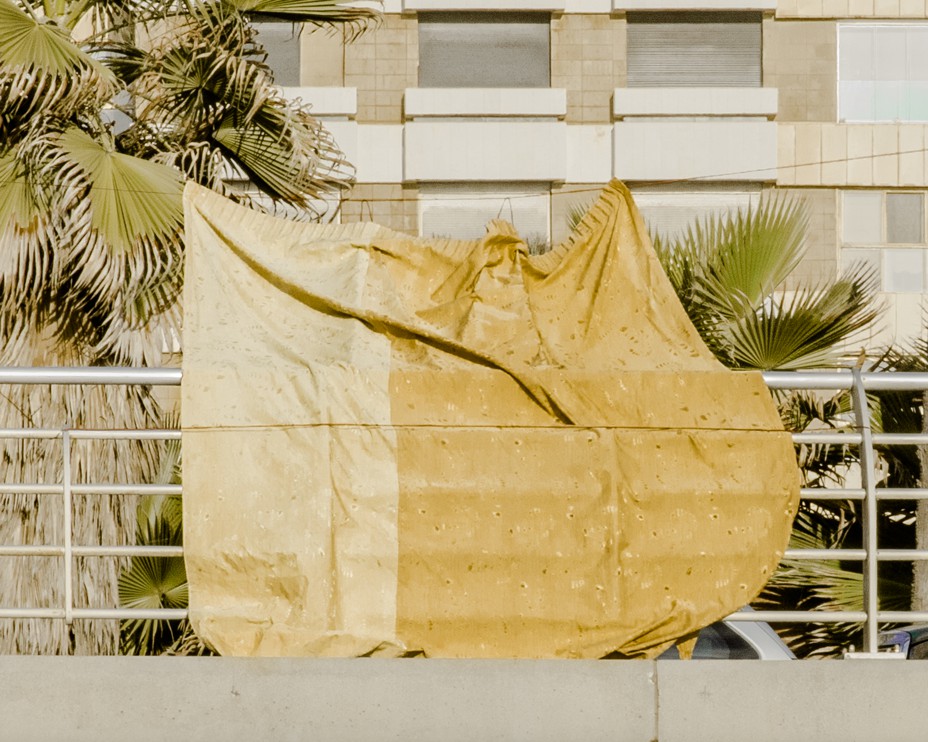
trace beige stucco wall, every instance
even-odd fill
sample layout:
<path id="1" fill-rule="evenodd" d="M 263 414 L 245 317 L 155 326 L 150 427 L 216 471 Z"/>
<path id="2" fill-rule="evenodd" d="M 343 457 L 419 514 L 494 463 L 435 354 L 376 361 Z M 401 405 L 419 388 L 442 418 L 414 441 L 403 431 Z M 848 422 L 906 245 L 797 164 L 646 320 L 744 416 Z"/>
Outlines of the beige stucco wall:
<path id="1" fill-rule="evenodd" d="M 382 24 L 375 30 L 369 31 L 345 46 L 344 61 L 344 84 L 349 87 L 356 87 L 358 91 L 358 105 L 357 120 L 362 123 L 398 123 L 402 121 L 403 91 L 409 87 L 416 87 L 418 78 L 418 39 L 417 22 L 415 16 L 391 15 L 383 15 Z"/>
<path id="2" fill-rule="evenodd" d="M 320 87 L 328 86 L 339 87 L 344 86 L 344 46 L 343 28 L 314 27 L 305 23 L 300 38 L 300 82 L 301 86 Z"/>
<path id="3" fill-rule="evenodd" d="M 763 23 L 763 52 L 764 86 L 779 89 L 778 120 L 790 122 L 820 121 L 833 122 L 837 117 L 837 34 L 835 21 L 782 21 Z"/>
<path id="4" fill-rule="evenodd" d="M 805 202 L 809 217 L 808 229 L 806 236 L 806 250 L 805 257 L 792 275 L 786 288 L 792 289 L 801 283 L 809 284 L 836 277 L 838 269 L 837 200 L 837 190 L 828 188 L 785 188 L 775 191 L 778 195 L 800 200 Z"/>
<path id="5" fill-rule="evenodd" d="M 567 121 L 571 123 L 606 123 L 611 121 L 611 101 L 614 88 L 626 86 L 626 23 L 624 19 L 614 18 L 604 14 L 565 14 L 551 19 L 551 87 L 567 89 Z"/>

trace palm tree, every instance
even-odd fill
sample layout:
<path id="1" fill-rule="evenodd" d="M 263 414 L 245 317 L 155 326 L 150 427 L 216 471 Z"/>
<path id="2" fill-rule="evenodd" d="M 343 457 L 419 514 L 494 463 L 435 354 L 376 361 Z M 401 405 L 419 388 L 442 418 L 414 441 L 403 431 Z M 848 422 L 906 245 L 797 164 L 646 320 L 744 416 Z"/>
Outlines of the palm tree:
<path id="1" fill-rule="evenodd" d="M 800 284 L 786 291 L 785 284 L 804 256 L 807 219 L 803 203 L 774 196 L 747 210 L 707 218 L 690 226 L 681 237 L 669 241 L 653 237 L 657 254 L 691 320 L 708 346 L 725 365 L 737 369 L 790 370 L 834 367 L 857 335 L 878 317 L 873 276 L 861 267 L 834 280 Z M 786 608 L 825 608 L 863 602 L 860 570 L 836 561 L 820 562 L 785 560 L 760 597 L 761 604 Z M 802 502 L 791 540 L 791 547 L 836 547 L 859 536 L 860 523 L 854 502 Z M 850 399 L 846 391 L 829 398 L 803 392 L 776 395 L 784 425 L 793 432 L 814 428 L 839 428 L 849 425 Z M 827 486 L 841 481 L 845 470 L 856 463 L 856 450 L 835 446 L 802 446 L 798 452 L 805 487 Z M 787 626 L 783 632 L 798 654 L 833 653 L 848 645 L 858 627 L 827 625 L 812 629 Z M 899 594 L 899 580 L 887 574 L 886 593 Z"/>
<path id="2" fill-rule="evenodd" d="M 0 0 L 0 269 L 0 365 L 159 365 L 166 338 L 179 326 L 183 244 L 181 198 L 184 179 L 191 179 L 259 209 L 247 192 L 224 184 L 223 175 L 232 169 L 276 203 L 312 219 L 315 199 L 342 191 L 353 175 L 333 140 L 305 108 L 280 97 L 249 18 L 253 13 L 293 21 L 347 24 L 354 34 L 376 13 L 336 0 L 141 0 L 115 4 L 92 0 Z M 0 390 L 0 427 L 152 427 L 162 416 L 148 389 L 16 387 Z M 0 652 L 114 652 L 119 627 L 29 621 L 0 621 Z M 73 479 L 79 482 L 152 482 L 164 451 L 150 444 L 100 443 L 74 450 Z M 0 539 L 5 543 L 60 543 L 60 502 L 43 496 L 0 494 Z M 75 504 L 75 543 L 124 543 L 136 533 L 136 502 L 91 496 Z M 0 605 L 61 605 L 60 565 L 53 559 L 21 560 L 0 575 Z M 0 449 L 6 481 L 60 482 L 61 450 L 43 441 L 1 441 Z M 89 578 L 74 584 L 77 604 L 113 605 L 118 563 L 78 565 Z M 95 30 L 81 39 L 77 32 L 89 24 Z"/>

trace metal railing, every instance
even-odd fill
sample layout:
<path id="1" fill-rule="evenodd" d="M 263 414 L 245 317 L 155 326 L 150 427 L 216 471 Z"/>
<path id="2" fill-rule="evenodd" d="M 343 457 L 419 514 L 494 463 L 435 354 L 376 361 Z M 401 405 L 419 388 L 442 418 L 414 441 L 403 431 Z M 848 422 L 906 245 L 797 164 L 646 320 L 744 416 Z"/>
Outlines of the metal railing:
<path id="1" fill-rule="evenodd" d="M 780 622 L 855 622 L 864 624 L 864 651 L 876 651 L 879 623 L 928 621 L 928 612 L 879 610 L 877 571 L 880 561 L 928 560 L 928 549 L 881 550 L 877 542 L 878 500 L 928 500 L 928 488 L 878 488 L 875 446 L 928 444 L 928 434 L 892 434 L 872 432 L 867 391 L 928 391 L 928 373 L 870 372 L 852 369 L 826 372 L 765 372 L 764 379 L 771 390 L 851 390 L 855 425 L 845 432 L 819 431 L 793 434 L 795 444 L 828 444 L 858 446 L 862 487 L 856 488 L 802 488 L 801 497 L 806 500 L 860 500 L 863 504 L 863 547 L 856 549 L 787 549 L 785 559 L 834 559 L 863 562 L 863 611 L 747 611 L 734 613 L 729 620 Z M 64 509 L 63 543 L 55 545 L 0 545 L 0 557 L 25 556 L 55 556 L 64 560 L 64 605 L 58 608 L 0 607 L 0 618 L 102 619 L 152 618 L 157 619 L 186 618 L 185 609 L 75 608 L 72 593 L 74 558 L 84 556 L 132 557 L 137 556 L 175 557 L 184 555 L 182 546 L 88 546 L 73 543 L 71 529 L 73 495 L 181 495 L 181 485 L 126 484 L 72 484 L 70 471 L 71 443 L 79 439 L 180 440 L 179 430 L 0 429 L 0 438 L 49 438 L 61 440 L 63 463 L 62 484 L 30 483 L 0 483 L 0 492 L 62 497 Z M 73 368 L 0 368 L 0 384 L 180 385 L 181 369 Z"/>

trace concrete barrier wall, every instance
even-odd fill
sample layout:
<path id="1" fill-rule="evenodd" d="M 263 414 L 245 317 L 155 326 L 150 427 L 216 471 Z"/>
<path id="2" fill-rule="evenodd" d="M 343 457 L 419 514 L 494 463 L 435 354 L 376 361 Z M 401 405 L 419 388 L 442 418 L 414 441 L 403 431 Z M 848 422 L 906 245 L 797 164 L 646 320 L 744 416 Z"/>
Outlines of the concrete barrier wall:
<path id="1" fill-rule="evenodd" d="M 928 663 L 899 661 L 711 662 L 582 661 L 318 660 L 207 658 L 88 658 L 0 656 L 0 741 L 25 742 L 257 741 L 436 742 L 518 740 L 562 742 L 724 742 L 728 740 L 812 742 L 925 742 L 928 738 Z"/>

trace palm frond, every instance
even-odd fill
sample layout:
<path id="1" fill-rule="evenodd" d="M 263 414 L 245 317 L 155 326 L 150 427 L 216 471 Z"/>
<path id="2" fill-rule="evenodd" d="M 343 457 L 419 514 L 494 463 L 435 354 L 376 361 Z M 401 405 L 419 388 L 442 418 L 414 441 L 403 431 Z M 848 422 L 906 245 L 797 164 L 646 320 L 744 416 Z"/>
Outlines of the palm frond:
<path id="1" fill-rule="evenodd" d="M 155 163 L 119 153 L 72 126 L 58 137 L 57 143 L 66 160 L 80 168 L 90 185 L 89 196 L 93 203 L 92 226 L 115 251 L 124 251 L 143 239 L 158 240 L 176 234 L 182 223 L 182 201 L 183 183 L 175 170 Z"/>
<path id="2" fill-rule="evenodd" d="M 352 39 L 364 31 L 369 24 L 381 18 L 382 0 L 371 0 L 367 5 L 359 3 L 354 0 L 228 0 L 235 8 L 258 18 L 264 17 L 272 19 L 308 22 L 317 25 L 338 25 L 349 31 L 348 38 Z"/>
<path id="3" fill-rule="evenodd" d="M 832 284 L 810 289 L 799 289 L 790 296 L 782 295 L 771 299 L 756 312 L 747 312 L 735 321 L 725 323 L 722 330 L 733 361 L 737 366 L 765 370 L 772 369 L 793 370 L 833 366 L 842 343 L 870 325 L 880 314 L 874 302 L 875 288 L 869 276 L 862 275 L 855 278 L 842 278 Z"/>

